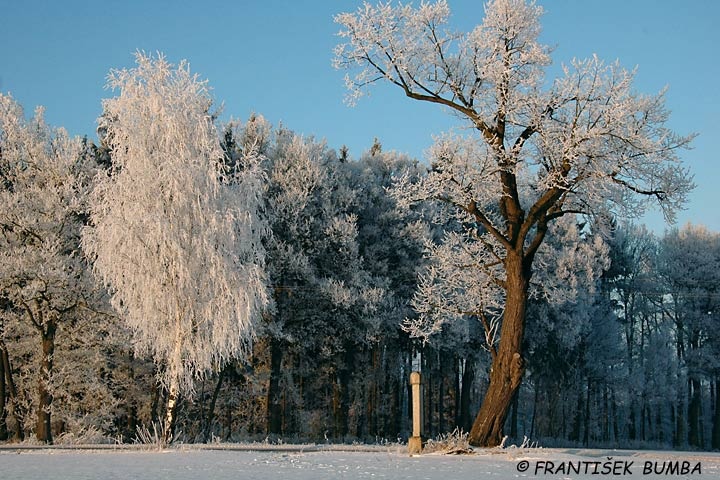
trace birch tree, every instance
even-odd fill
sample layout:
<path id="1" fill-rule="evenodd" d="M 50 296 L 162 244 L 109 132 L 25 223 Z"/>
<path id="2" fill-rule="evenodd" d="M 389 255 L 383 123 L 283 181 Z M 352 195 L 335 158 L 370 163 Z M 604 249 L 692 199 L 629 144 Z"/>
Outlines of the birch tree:
<path id="1" fill-rule="evenodd" d="M 492 365 L 487 392 L 470 433 L 470 442 L 478 446 L 498 446 L 511 399 L 521 382 L 526 365 L 522 345 L 530 282 L 535 266 L 535 256 L 554 220 L 566 215 L 581 214 L 602 218 L 610 214 L 640 215 L 653 200 L 671 221 L 692 187 L 691 178 L 679 162 L 677 150 L 688 145 L 692 137 L 677 135 L 666 126 L 665 91 L 655 95 L 640 95 L 633 88 L 634 73 L 615 63 L 608 64 L 596 57 L 572 61 L 555 81 L 547 81 L 543 74 L 551 62 L 550 49 L 539 42 L 541 7 L 525 0 L 492 0 L 486 4 L 484 21 L 469 33 L 455 32 L 448 27 L 450 10 L 446 1 L 442 0 L 418 6 L 384 3 L 373 6 L 367 3 L 356 11 L 335 16 L 343 41 L 335 50 L 335 66 L 349 71 L 346 79 L 351 104 L 377 82 L 392 85 L 410 99 L 439 105 L 462 119 L 476 134 L 467 137 L 441 136 L 431 155 L 435 167 L 421 183 L 398 181 L 398 196 L 406 205 L 419 200 L 434 200 L 446 204 L 445 214 L 465 227 L 442 253 L 451 262 L 461 250 L 473 261 L 462 266 L 475 269 L 478 303 L 483 310 L 465 312 L 480 317 L 488 311 L 497 314 L 497 335 L 492 334 Z M 420 293 L 431 298 L 435 308 L 419 312 L 426 321 L 426 332 L 436 330 L 444 316 L 434 314 L 438 309 L 455 310 L 450 297 L 427 291 Z M 495 328 L 488 320 L 486 330 Z"/>
<path id="2" fill-rule="evenodd" d="M 160 380 L 167 391 L 164 441 L 170 442 L 179 394 L 192 394 L 194 381 L 227 361 L 247 355 L 254 337 L 254 326 L 267 302 L 262 237 L 267 229 L 259 211 L 263 185 L 257 157 L 252 150 L 243 155 L 241 168 L 224 169 L 223 153 L 210 110 L 212 102 L 206 82 L 191 73 L 186 61 L 174 67 L 161 55 L 155 58 L 138 52 L 135 68 L 110 71 L 108 86 L 119 91 L 119 95 L 104 102 L 103 126 L 114 160 L 110 173 L 102 178 L 92 195 L 91 226 L 84 234 L 84 247 L 94 261 L 94 270 L 112 292 L 112 303 L 134 333 L 134 348 L 141 354 L 150 354 L 159 367 Z"/>

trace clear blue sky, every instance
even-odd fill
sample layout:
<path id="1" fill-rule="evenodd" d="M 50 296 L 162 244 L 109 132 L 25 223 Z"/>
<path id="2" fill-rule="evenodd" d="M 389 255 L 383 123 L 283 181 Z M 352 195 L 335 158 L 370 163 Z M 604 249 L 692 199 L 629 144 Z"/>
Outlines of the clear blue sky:
<path id="1" fill-rule="evenodd" d="M 251 112 L 260 113 L 276 126 L 281 122 L 295 132 L 326 139 L 333 149 L 346 144 L 356 157 L 378 137 L 385 148 L 404 152 L 421 159 L 433 136 L 450 127 L 455 120 L 434 105 L 416 104 L 391 87 L 377 88 L 354 109 L 344 105 L 343 73 L 331 67 L 332 49 L 338 41 L 333 16 L 338 12 L 355 10 L 362 2 L 351 0 L 178 1 L 0 0 L 0 91 L 12 94 L 30 114 L 36 105 L 45 105 L 48 123 L 67 128 L 71 134 L 95 136 L 95 120 L 101 111 L 101 99 L 112 95 L 103 87 L 110 68 L 131 67 L 135 50 L 163 51 L 171 62 L 188 59 L 193 70 L 209 80 L 217 103 L 224 103 L 224 118 L 246 119 Z M 553 57 L 556 66 L 575 57 L 584 58 L 595 53 L 609 62 L 617 59 L 628 68 L 638 66 L 637 91 L 653 94 L 668 84 L 667 103 L 672 112 L 670 124 L 678 133 L 699 133 L 692 151 L 681 153 L 699 185 L 677 223 L 698 222 L 720 232 L 720 163 L 718 141 L 720 134 L 720 67 L 720 2 L 715 0 L 688 0 L 684 2 L 665 0 L 547 0 L 538 2 L 545 8 L 543 42 L 557 46 Z M 483 10 L 481 0 L 449 0 L 455 27 L 466 31 L 482 20 Z M 652 214 L 645 218 L 652 229 L 661 233 L 664 228 L 660 214 Z"/>

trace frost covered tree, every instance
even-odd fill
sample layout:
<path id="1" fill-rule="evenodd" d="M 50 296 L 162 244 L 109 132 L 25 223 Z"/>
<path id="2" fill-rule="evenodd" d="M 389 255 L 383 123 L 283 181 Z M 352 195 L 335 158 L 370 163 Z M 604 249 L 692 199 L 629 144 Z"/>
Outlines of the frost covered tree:
<path id="1" fill-rule="evenodd" d="M 533 279 L 527 317 L 527 332 L 524 343 L 527 347 L 528 369 L 534 390 L 532 435 L 549 436 L 551 431 L 569 431 L 569 440 L 586 444 L 591 440 L 594 420 L 586 408 L 595 393 L 606 390 L 618 381 L 617 365 L 621 363 L 620 330 L 609 303 L 601 292 L 601 279 L 609 265 L 609 247 L 599 233 L 592 234 L 571 216 L 565 216 L 558 220 L 539 249 L 536 261 L 540 265 Z M 535 414 L 544 410 L 545 414 Z"/>
<path id="2" fill-rule="evenodd" d="M 301 137 L 281 128 L 275 135 L 268 165 L 269 188 L 266 198 L 273 235 L 268 247 L 270 273 L 274 287 L 275 311 L 268 323 L 271 374 L 268 395 L 268 433 L 281 433 L 281 398 L 292 398 L 296 407 L 292 413 L 285 407 L 286 423 L 294 424 L 299 431 L 316 437 L 327 431 L 339 437 L 347 435 L 351 373 L 357 353 L 358 338 L 363 330 L 366 309 L 377 307 L 372 299 L 381 294 L 368 281 L 359 253 L 357 218 L 350 210 L 356 195 L 343 180 L 341 165 L 334 153 L 324 143 Z M 303 411 L 311 413 L 309 418 L 298 415 Z M 331 393 L 320 393 L 329 388 Z"/>
<path id="3" fill-rule="evenodd" d="M 83 246 L 94 262 L 94 270 L 112 292 L 112 303 L 134 334 L 134 345 L 138 353 L 151 355 L 158 366 L 160 381 L 167 390 L 164 441 L 171 442 L 175 411 L 179 395 L 192 393 L 195 380 L 230 360 L 247 355 L 254 337 L 254 325 L 267 303 L 262 238 L 267 230 L 259 212 L 263 185 L 257 157 L 251 150 L 241 160 L 241 168 L 227 169 L 210 109 L 212 103 L 206 82 L 191 73 L 185 60 L 176 67 L 160 56 L 154 58 L 138 52 L 135 68 L 110 71 L 108 86 L 119 91 L 119 95 L 104 102 L 103 126 L 112 155 L 112 169 L 102 177 L 92 195 L 91 224 L 83 236 Z"/>
<path id="4" fill-rule="evenodd" d="M 0 236 L 0 297 L 5 305 L 0 313 L 0 344 L 4 359 L 4 372 L 9 393 L 16 390 L 9 365 L 8 350 L 1 339 L 18 321 L 23 321 L 27 330 L 37 334 L 38 363 L 33 370 L 37 373 L 37 400 L 32 404 L 38 415 L 35 430 L 37 439 L 52 444 L 53 383 L 56 337 L 62 324 L 72 321 L 83 308 L 91 304 L 94 295 L 80 248 L 80 232 L 86 216 L 86 201 L 95 167 L 91 156 L 84 154 L 81 140 L 70 138 L 64 130 L 51 128 L 44 121 L 42 108 L 37 108 L 34 119 L 26 120 L 21 106 L 10 96 L 0 94 Z M 15 397 L 15 408 L 20 408 Z M 19 417 L 20 422 L 28 421 Z"/>
<path id="5" fill-rule="evenodd" d="M 676 150 L 688 145 L 692 137 L 682 137 L 667 128 L 664 94 L 642 95 L 633 90 L 633 73 L 595 57 L 585 60 L 573 60 L 552 83 L 543 74 L 550 63 L 550 49 L 539 43 L 541 7 L 524 0 L 493 0 L 486 4 L 484 21 L 469 33 L 458 33 L 448 27 L 450 11 L 447 2 L 442 0 L 418 6 L 384 3 L 374 6 L 366 4 L 355 12 L 337 15 L 344 41 L 336 49 L 335 66 L 355 72 L 346 76 L 351 102 L 359 98 L 370 85 L 383 82 L 392 85 L 413 100 L 437 104 L 459 117 L 477 133 L 470 137 L 442 136 L 432 150 L 433 171 L 419 183 L 400 180 L 397 195 L 406 202 L 434 199 L 445 204 L 445 214 L 462 226 L 435 255 L 439 261 L 455 263 L 457 268 L 473 269 L 476 277 L 474 305 L 455 305 L 456 296 L 437 294 L 431 289 L 420 290 L 425 299 L 415 333 L 422 335 L 437 330 L 440 324 L 460 313 L 485 318 L 486 333 L 493 341 L 489 386 L 469 436 L 472 445 L 498 446 L 510 402 L 522 379 L 525 365 L 522 344 L 529 290 L 537 252 L 554 220 L 566 215 L 640 214 L 651 201 L 656 201 L 670 220 L 692 186 L 688 173 L 680 165 Z"/>
<path id="6" fill-rule="evenodd" d="M 273 307 L 265 316 L 265 328 L 256 348 L 251 367 L 256 374 L 245 376 L 249 384 L 255 382 L 266 394 L 258 401 L 264 417 L 261 427 L 269 435 L 294 434 L 308 439 L 337 438 L 373 438 L 377 435 L 397 435 L 405 418 L 399 412 L 405 382 L 400 379 L 398 365 L 406 355 L 407 335 L 400 332 L 397 320 L 407 314 L 407 299 L 411 296 L 417 262 L 418 245 L 407 234 L 417 226 L 408 224 L 387 191 L 395 173 L 418 169 L 408 158 L 376 148 L 357 162 L 341 150 L 340 157 L 323 142 L 298 135 L 283 127 L 273 128 L 259 115 L 253 115 L 244 123 L 232 122 L 226 129 L 223 144 L 229 166 L 251 145 L 256 145 L 264 156 L 263 166 L 269 180 L 264 202 L 273 234 L 266 240 L 268 272 L 272 287 Z M 247 431 L 258 432 L 257 414 L 245 416 L 233 407 L 234 415 Z M 364 377 L 352 372 L 365 371 Z M 218 421 L 230 424 L 226 417 Z M 225 383 L 234 382 L 228 375 Z"/>
<path id="7" fill-rule="evenodd" d="M 709 409 L 703 407 L 704 390 L 707 385 L 710 391 L 706 397 L 712 398 L 717 392 L 717 377 L 720 370 L 720 362 L 717 356 L 719 339 L 717 313 L 720 306 L 720 297 L 718 290 L 720 283 L 720 233 L 709 231 L 706 227 L 689 224 L 680 229 L 672 229 L 661 241 L 658 269 L 670 300 L 666 308 L 674 326 L 677 361 L 684 372 L 684 378 L 679 378 L 679 391 L 685 394 L 678 396 L 678 416 L 680 423 L 687 423 L 679 428 L 677 444 L 700 448 L 707 446 L 705 426 L 713 423 L 713 448 L 717 447 L 720 428 L 720 415 L 716 407 L 714 419 L 703 417 Z M 687 411 L 687 422 L 681 421 Z"/>
<path id="8" fill-rule="evenodd" d="M 615 226 L 610 242 L 611 248 L 611 266 L 605 278 L 606 287 L 613 297 L 617 316 L 623 328 L 627 375 L 625 386 L 629 393 L 629 419 L 627 426 L 629 440 L 639 439 L 642 428 L 638 428 L 647 400 L 658 393 L 648 388 L 649 383 L 645 377 L 646 370 L 643 360 L 648 356 L 647 347 L 655 336 L 660 337 L 668 331 L 664 326 L 654 330 L 662 330 L 658 336 L 649 327 L 656 323 L 649 320 L 656 314 L 662 301 L 663 290 L 657 269 L 657 238 L 645 228 L 631 224 Z M 657 371 L 668 372 L 672 369 L 659 367 Z M 668 362 L 668 351 L 663 359 Z M 655 381 L 660 380 L 660 375 L 655 375 Z"/>

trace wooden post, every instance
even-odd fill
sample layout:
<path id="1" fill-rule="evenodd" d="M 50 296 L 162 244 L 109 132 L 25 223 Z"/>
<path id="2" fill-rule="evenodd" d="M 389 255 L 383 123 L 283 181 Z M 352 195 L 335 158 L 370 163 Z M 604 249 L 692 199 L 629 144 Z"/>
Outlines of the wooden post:
<path id="1" fill-rule="evenodd" d="M 422 451 L 422 409 L 421 376 L 419 372 L 412 372 L 410 376 L 410 381 L 412 389 L 413 432 L 412 437 L 409 438 L 408 446 L 409 454 L 420 454 Z"/>

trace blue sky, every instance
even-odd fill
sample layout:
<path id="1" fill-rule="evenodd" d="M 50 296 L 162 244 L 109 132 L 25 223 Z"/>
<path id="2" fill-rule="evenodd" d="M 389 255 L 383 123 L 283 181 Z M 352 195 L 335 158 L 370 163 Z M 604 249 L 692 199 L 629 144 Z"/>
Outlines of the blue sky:
<path id="1" fill-rule="evenodd" d="M 101 99 L 113 95 L 103 87 L 110 68 L 131 67 L 135 50 L 163 51 L 171 62 L 188 59 L 193 70 L 209 80 L 217 104 L 224 103 L 223 118 L 246 119 L 252 111 L 262 114 L 274 125 L 281 123 L 296 132 L 326 139 L 333 149 L 345 144 L 356 157 L 378 137 L 386 150 L 397 150 L 420 158 L 432 142 L 432 136 L 452 127 L 457 121 L 436 106 L 411 102 L 390 86 L 375 89 L 353 109 L 344 105 L 343 73 L 331 68 L 332 50 L 338 41 L 333 15 L 360 7 L 360 0 L 279 0 L 220 2 L 213 0 L 202 2 L 174 1 L 0 0 L 0 92 L 10 92 L 30 114 L 36 105 L 45 105 L 48 122 L 68 129 L 71 134 L 95 137 L 95 120 L 101 111 Z M 635 87 L 642 93 L 655 93 L 668 85 L 667 104 L 672 113 L 669 125 L 680 133 L 699 133 L 692 150 L 681 155 L 694 174 L 697 188 L 677 223 L 698 222 L 720 232 L 720 159 L 717 139 L 720 134 L 720 95 L 719 91 L 720 3 L 715 0 L 690 0 L 680 3 L 668 0 L 547 0 L 538 2 L 546 9 L 543 19 L 543 42 L 556 47 L 553 57 L 556 70 L 561 63 L 595 54 L 608 61 L 618 60 L 627 68 L 639 67 Z M 479 0 L 449 0 L 455 27 L 467 31 L 482 20 L 483 8 Z M 661 232 L 665 227 L 657 212 L 643 218 L 654 231 Z"/>

